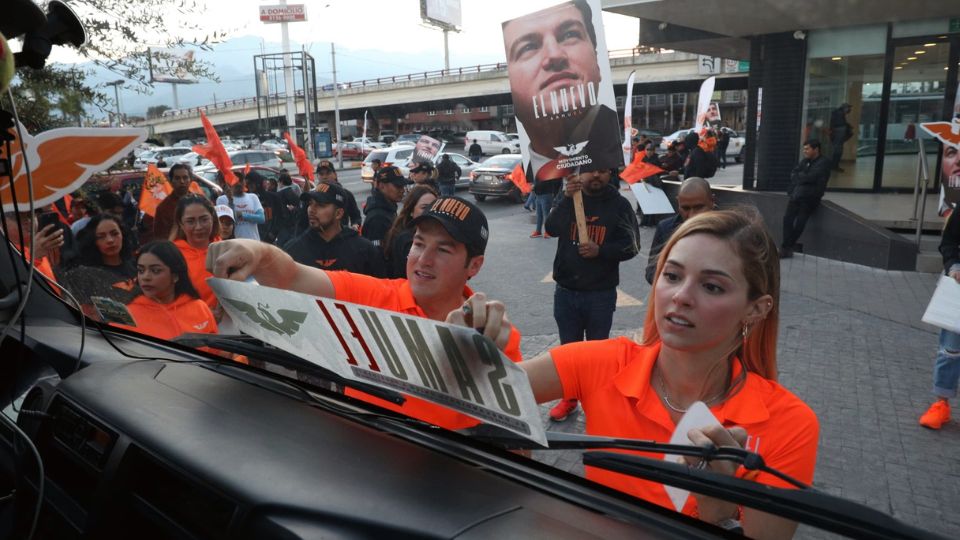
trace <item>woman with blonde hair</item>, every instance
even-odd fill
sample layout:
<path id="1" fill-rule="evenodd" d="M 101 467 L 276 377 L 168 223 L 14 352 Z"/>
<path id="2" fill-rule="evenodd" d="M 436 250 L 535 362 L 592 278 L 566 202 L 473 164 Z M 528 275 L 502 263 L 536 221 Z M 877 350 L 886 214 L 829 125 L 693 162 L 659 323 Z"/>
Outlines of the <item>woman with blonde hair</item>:
<path id="1" fill-rule="evenodd" d="M 756 211 L 743 210 L 706 212 L 687 221 L 676 230 L 660 254 L 640 344 L 625 337 L 565 344 L 523 364 L 538 402 L 579 398 L 585 411 L 587 434 L 668 442 L 685 412 L 696 402 L 704 402 L 723 427 L 695 429 L 686 434 L 694 445 L 739 446 L 762 455 L 767 465 L 807 484 L 813 481 L 819 425 L 814 412 L 797 397 L 777 383 L 776 345 L 779 314 L 779 262 L 776 245 Z M 682 508 L 683 513 L 733 530 L 741 526 L 747 537 L 790 538 L 797 527 L 794 522 L 694 493 Z M 666 507 L 674 508 L 663 484 L 587 467 L 587 478 Z M 703 462 L 697 458 L 684 458 L 714 472 L 741 477 L 776 487 L 793 487 L 781 479 L 765 473 L 748 472 L 727 461 Z M 486 317 L 486 331 L 500 321 Z M 460 310 L 452 320 L 468 317 Z"/>

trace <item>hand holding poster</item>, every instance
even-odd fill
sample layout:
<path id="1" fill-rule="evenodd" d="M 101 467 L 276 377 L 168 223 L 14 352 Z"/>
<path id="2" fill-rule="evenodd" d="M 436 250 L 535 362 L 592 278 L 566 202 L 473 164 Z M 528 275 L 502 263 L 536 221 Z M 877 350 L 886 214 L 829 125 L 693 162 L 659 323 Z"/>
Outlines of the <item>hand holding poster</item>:
<path id="1" fill-rule="evenodd" d="M 405 393 L 452 409 L 546 445 L 546 438 L 529 382 L 524 371 L 501 353 L 491 341 L 472 329 L 359 305 L 241 282 L 212 278 L 207 281 L 240 331 L 350 379 Z"/>
<path id="2" fill-rule="evenodd" d="M 608 57 L 604 37 L 599 0 L 573 0 L 506 22 L 502 26 L 510 85 L 527 177 L 541 181 L 557 179 L 574 173 L 619 167 L 624 162 Z"/>

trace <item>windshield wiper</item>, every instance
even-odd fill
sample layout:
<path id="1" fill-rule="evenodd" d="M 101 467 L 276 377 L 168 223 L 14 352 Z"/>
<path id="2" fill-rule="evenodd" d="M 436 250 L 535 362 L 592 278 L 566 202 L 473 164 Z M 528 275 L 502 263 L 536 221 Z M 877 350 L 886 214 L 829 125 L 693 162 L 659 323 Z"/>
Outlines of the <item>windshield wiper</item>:
<path id="1" fill-rule="evenodd" d="M 825 493 L 813 488 L 801 489 L 788 489 L 769 486 L 746 480 L 663 460 L 612 452 L 586 452 L 583 456 L 583 464 L 656 482 L 739 504 L 788 519 L 853 538 L 886 539 L 946 539 L 936 534 L 904 523 L 887 514 L 864 505 Z"/>
<path id="2" fill-rule="evenodd" d="M 833 532 L 856 538 L 885 538 L 890 539 L 943 538 L 935 534 L 905 524 L 884 513 L 854 502 L 824 493 L 766 465 L 760 455 L 741 448 L 668 444 L 653 441 L 583 435 L 547 431 L 546 436 L 550 450 L 590 449 L 609 448 L 698 457 L 709 461 L 716 459 L 734 461 L 748 469 L 764 472 L 779 478 L 800 489 L 777 488 L 660 459 L 613 452 L 584 452 L 583 464 L 664 484 L 743 505 Z M 511 448 L 544 449 L 501 429 L 490 434 L 488 429 L 472 438 L 502 447 Z"/>
<path id="3" fill-rule="evenodd" d="M 268 347 L 254 337 L 243 335 L 226 335 L 199 333 L 187 333 L 172 339 L 176 343 L 191 347 L 210 347 L 268 362 L 289 369 L 308 374 L 338 385 L 355 389 L 398 405 L 402 405 L 407 400 L 401 393 L 346 378 L 333 371 L 309 362 L 299 357 L 282 350 Z"/>

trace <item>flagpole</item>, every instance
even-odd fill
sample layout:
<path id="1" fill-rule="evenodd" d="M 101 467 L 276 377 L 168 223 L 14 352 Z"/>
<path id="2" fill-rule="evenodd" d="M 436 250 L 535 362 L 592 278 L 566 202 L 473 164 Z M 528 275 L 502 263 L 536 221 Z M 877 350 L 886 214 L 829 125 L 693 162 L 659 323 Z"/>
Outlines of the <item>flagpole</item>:
<path id="1" fill-rule="evenodd" d="M 588 230 L 587 228 L 582 193 L 582 182 L 581 185 L 581 189 L 573 194 L 574 209 L 578 233 L 578 237 L 580 245 L 585 245 L 589 240 Z M 578 166 L 575 174 L 578 180 L 580 179 L 580 167 Z"/>

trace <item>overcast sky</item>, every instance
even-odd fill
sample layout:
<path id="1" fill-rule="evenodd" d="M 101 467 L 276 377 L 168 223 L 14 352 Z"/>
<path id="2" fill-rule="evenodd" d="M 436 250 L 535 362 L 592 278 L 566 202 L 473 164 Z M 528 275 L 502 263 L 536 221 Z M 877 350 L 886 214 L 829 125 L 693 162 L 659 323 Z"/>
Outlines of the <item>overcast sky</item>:
<path id="1" fill-rule="evenodd" d="M 308 22 L 288 24 L 291 40 L 313 46 L 314 53 L 328 49 L 331 41 L 346 49 L 376 49 L 399 56 L 403 53 L 434 51 L 442 58 L 443 52 L 442 32 L 422 24 L 419 12 L 419 0 L 305 0 Z M 560 2 L 556 0 L 462 0 L 462 32 L 449 35 L 451 66 L 464 65 L 458 58 L 489 58 L 489 63 L 504 59 L 500 23 Z M 196 0 L 206 6 L 205 19 L 210 20 L 210 29 L 227 30 L 231 37 L 252 35 L 260 37 L 267 43 L 280 43 L 282 25 L 260 23 L 259 18 L 259 5 L 277 5 L 280 1 L 234 0 Z M 613 50 L 634 47 L 637 39 L 636 19 L 604 12 L 603 16 L 608 49 Z M 64 47 L 57 47 L 51 59 L 57 62 L 77 61 L 77 56 Z M 182 15 L 172 8 L 161 31 L 178 27 L 177 21 Z M 153 45 L 149 36 L 144 36 L 143 45 Z M 402 58 L 395 58 L 395 64 L 402 65 Z"/>

